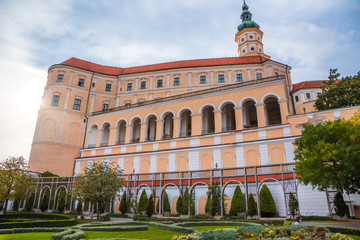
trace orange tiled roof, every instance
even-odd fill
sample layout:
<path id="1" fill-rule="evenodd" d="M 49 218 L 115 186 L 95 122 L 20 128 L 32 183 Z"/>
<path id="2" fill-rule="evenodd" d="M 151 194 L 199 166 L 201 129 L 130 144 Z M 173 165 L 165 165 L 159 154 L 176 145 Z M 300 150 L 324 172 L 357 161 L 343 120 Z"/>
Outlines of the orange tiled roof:
<path id="1" fill-rule="evenodd" d="M 75 67 L 99 73 L 109 75 L 122 75 L 136 73 L 155 71 L 171 69 L 193 67 L 217 66 L 226 65 L 245 64 L 260 63 L 264 62 L 269 59 L 263 57 L 257 56 L 253 56 L 249 57 L 241 57 L 219 58 L 209 59 L 189 60 L 179 61 L 164 63 L 148 65 L 125 68 L 122 68 L 106 66 L 101 65 L 87 61 L 75 58 L 71 58 L 61 63 L 62 65 L 66 65 Z"/>
<path id="2" fill-rule="evenodd" d="M 294 92 L 300 89 L 315 88 L 320 88 L 323 84 L 324 81 L 326 82 L 330 80 L 314 80 L 316 81 L 306 81 L 294 84 L 293 83 L 293 88 L 292 92 Z M 337 83 L 342 80 L 335 80 L 335 83 Z"/>

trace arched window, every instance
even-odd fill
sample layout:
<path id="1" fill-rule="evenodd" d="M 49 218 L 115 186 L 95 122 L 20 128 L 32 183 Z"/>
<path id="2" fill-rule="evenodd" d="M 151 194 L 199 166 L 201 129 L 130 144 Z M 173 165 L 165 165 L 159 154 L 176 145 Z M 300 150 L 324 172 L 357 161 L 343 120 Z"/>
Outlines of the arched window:
<path id="1" fill-rule="evenodd" d="M 202 134 L 213 133 L 215 129 L 214 112 L 214 108 L 211 106 L 207 106 L 209 107 L 204 108 L 202 112 Z"/>
<path id="2" fill-rule="evenodd" d="M 88 145 L 89 149 L 91 147 L 95 147 L 96 145 L 97 135 L 98 129 L 97 125 L 93 125 L 90 129 L 89 134 Z"/>
<path id="3" fill-rule="evenodd" d="M 235 117 L 234 103 L 226 103 L 221 109 L 222 115 L 221 113 L 222 121 L 222 130 L 223 132 L 226 131 L 236 130 Z"/>
<path id="4" fill-rule="evenodd" d="M 110 125 L 109 123 L 105 123 L 102 128 L 101 138 L 100 145 L 101 146 L 108 146 L 109 142 L 110 129 Z"/>
<path id="5" fill-rule="evenodd" d="M 173 138 L 173 119 L 174 115 L 172 113 L 168 113 L 164 116 L 163 123 L 163 139 L 166 139 Z"/>
<path id="6" fill-rule="evenodd" d="M 244 128 L 256 127 L 258 126 L 257 113 L 255 102 L 252 100 L 247 100 L 243 105 L 243 114 Z"/>
<path id="7" fill-rule="evenodd" d="M 281 118 L 280 107 L 278 101 L 278 99 L 274 97 L 269 97 L 264 101 L 265 105 L 265 109 L 266 123 L 268 125 L 281 124 Z"/>
<path id="8" fill-rule="evenodd" d="M 180 116 L 180 137 L 191 136 L 192 127 L 191 124 L 191 112 L 188 110 L 186 110 L 182 112 Z"/>
<path id="9" fill-rule="evenodd" d="M 154 116 L 149 117 L 147 121 L 147 133 L 146 140 L 148 141 L 152 141 L 156 139 L 156 116 L 152 115 Z"/>
<path id="10" fill-rule="evenodd" d="M 141 125 L 141 120 L 138 118 L 137 118 L 133 120 L 132 125 L 132 133 L 131 142 L 134 143 L 140 142 Z"/>
<path id="11" fill-rule="evenodd" d="M 123 144 L 125 143 L 126 131 L 126 122 L 122 120 L 122 121 L 119 122 L 117 128 L 117 139 L 116 144 Z"/>

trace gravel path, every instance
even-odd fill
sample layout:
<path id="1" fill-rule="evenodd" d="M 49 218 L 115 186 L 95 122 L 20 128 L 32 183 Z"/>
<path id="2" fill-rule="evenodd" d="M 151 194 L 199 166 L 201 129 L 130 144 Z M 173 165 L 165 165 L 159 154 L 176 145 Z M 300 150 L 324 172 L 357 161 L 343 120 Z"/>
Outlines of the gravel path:
<path id="1" fill-rule="evenodd" d="M 130 222 L 134 220 L 131 218 L 115 218 L 111 217 L 111 221 L 127 222 Z"/>

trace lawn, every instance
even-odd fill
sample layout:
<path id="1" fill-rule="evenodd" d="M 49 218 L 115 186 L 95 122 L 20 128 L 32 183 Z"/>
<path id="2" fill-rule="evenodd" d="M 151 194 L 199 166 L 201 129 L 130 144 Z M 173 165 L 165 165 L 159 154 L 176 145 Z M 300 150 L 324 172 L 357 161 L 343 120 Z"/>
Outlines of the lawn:
<path id="1" fill-rule="evenodd" d="M 8 234 L 0 235 L 0 240 L 38 240 L 47 240 L 51 239 L 51 235 L 55 234 L 56 233 L 52 233 L 46 232 L 48 233 L 26 233 Z"/>

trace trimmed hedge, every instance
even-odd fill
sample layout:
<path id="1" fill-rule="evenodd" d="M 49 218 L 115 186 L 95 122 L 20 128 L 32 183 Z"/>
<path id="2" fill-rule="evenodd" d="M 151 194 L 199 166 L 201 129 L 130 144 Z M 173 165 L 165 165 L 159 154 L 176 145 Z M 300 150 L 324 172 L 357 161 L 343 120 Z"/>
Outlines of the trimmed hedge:
<path id="1" fill-rule="evenodd" d="M 339 227 L 331 227 L 327 226 L 326 228 L 328 228 L 330 232 L 337 233 L 353 235 L 360 236 L 360 229 L 345 228 Z"/>
<path id="2" fill-rule="evenodd" d="M 148 226 L 146 225 L 144 226 L 113 226 L 107 227 L 103 226 L 95 227 L 91 227 L 81 228 L 81 230 L 90 231 L 95 231 L 112 232 L 129 231 L 146 231 L 148 230 Z"/>
<path id="3" fill-rule="evenodd" d="M 173 224 L 176 226 L 188 227 L 201 226 L 261 226 L 260 224 L 245 222 L 239 222 L 221 221 L 214 222 L 212 221 L 203 221 L 201 222 L 188 222 Z"/>
<path id="4" fill-rule="evenodd" d="M 54 228 L 15 228 L 11 229 L 2 229 L 0 230 L 0 234 L 6 234 L 23 233 L 40 232 L 62 232 L 66 229 Z"/>
<path id="5" fill-rule="evenodd" d="M 195 232 L 195 229 L 183 227 L 181 226 L 176 226 L 175 224 L 171 225 L 164 224 L 160 223 L 152 222 L 147 222 L 148 225 L 154 227 L 164 230 L 172 231 L 174 232 L 181 233 L 185 233 L 190 234 Z"/>
<path id="6" fill-rule="evenodd" d="M 58 220 L 73 219 L 73 217 L 68 215 L 62 214 L 44 213 L 25 212 L 14 212 L 4 215 L 0 215 L 0 219 L 22 219 L 20 218 L 27 219 L 41 219 Z"/>
<path id="7" fill-rule="evenodd" d="M 85 235 L 83 231 L 78 229 L 67 229 L 69 230 L 63 229 L 64 231 L 54 234 L 51 236 L 52 240 L 57 240 L 66 239 L 71 240 L 76 239 L 80 239 L 85 237 Z"/>

